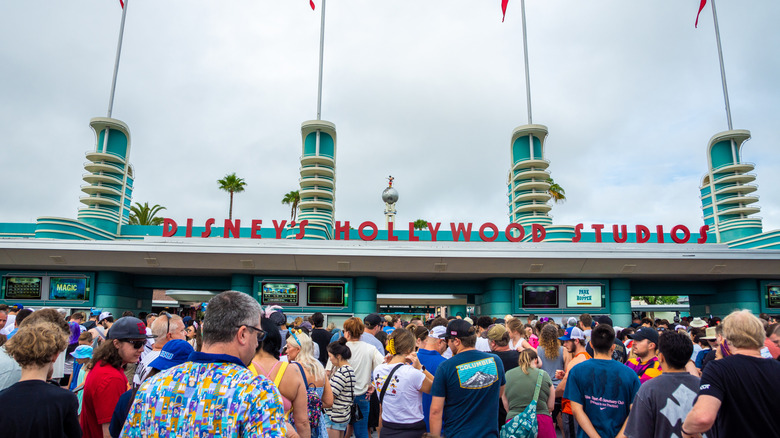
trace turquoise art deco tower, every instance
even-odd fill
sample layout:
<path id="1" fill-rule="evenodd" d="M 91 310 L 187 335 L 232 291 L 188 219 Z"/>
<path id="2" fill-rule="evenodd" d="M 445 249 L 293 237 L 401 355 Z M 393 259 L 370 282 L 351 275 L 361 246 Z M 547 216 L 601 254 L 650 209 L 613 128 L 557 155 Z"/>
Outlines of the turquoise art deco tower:
<path id="1" fill-rule="evenodd" d="M 83 177 L 86 184 L 80 188 L 87 195 L 80 198 L 80 202 L 86 205 L 79 210 L 78 217 L 79 221 L 119 234 L 121 225 L 128 224 L 132 197 L 133 177 L 133 166 L 129 163 L 130 141 L 129 127 L 124 123 L 114 118 L 92 118 L 90 125 L 96 134 L 97 139 L 95 151 L 86 154 L 87 162 L 84 167 L 87 172 Z"/>
<path id="2" fill-rule="evenodd" d="M 526 229 L 534 223 L 542 225 L 552 225 L 552 220 L 548 214 L 552 207 L 549 203 L 551 196 L 548 192 L 550 174 L 547 169 L 550 163 L 544 159 L 544 143 L 549 131 L 545 125 L 531 124 L 518 127 L 513 130 L 511 142 L 511 167 L 508 177 L 508 192 L 509 218 L 510 222 L 520 224 Z"/>
<path id="3" fill-rule="evenodd" d="M 302 123 L 301 127 L 302 139 L 302 149 L 300 173 L 300 196 L 298 221 L 308 220 L 308 224 L 305 228 L 305 239 L 331 240 L 334 236 L 335 183 L 336 179 L 335 165 L 336 155 L 336 129 L 333 123 L 321 120 L 313 120 Z M 294 238 L 298 231 L 299 226 L 295 225 L 288 234 L 286 238 Z"/>
<path id="4" fill-rule="evenodd" d="M 80 208 L 76 220 L 66 218 L 48 217 L 38 218 L 35 234 L 36 238 L 47 238 L 77 240 L 115 240 L 121 233 L 121 227 L 129 221 L 134 175 L 132 166 L 129 162 L 129 154 L 131 145 L 129 127 L 120 120 L 107 117 L 100 117 L 89 120 L 96 137 L 95 151 L 86 153 L 85 173 L 82 178 L 86 184 L 81 186 L 81 190 L 86 194 L 79 199 L 84 206 Z"/>
<path id="5" fill-rule="evenodd" d="M 703 178 L 700 189 L 704 223 L 710 227 L 709 233 L 715 236 L 717 243 L 726 243 L 763 233 L 761 218 L 750 216 L 761 211 L 755 204 L 759 198 L 753 194 L 758 188 L 751 184 L 756 178 L 755 174 L 749 173 L 755 169 L 754 163 L 747 163 L 742 160 L 741 149 L 743 145 L 751 136 L 749 130 L 728 130 L 715 135 L 710 139 L 707 150 L 708 172 Z"/>

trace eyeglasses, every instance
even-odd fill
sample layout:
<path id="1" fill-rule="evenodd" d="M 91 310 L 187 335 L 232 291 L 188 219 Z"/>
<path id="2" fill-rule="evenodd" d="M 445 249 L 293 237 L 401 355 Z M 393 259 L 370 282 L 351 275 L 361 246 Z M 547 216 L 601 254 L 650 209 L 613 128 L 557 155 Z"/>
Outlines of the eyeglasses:
<path id="1" fill-rule="evenodd" d="M 143 340 L 131 340 L 126 339 L 120 341 L 128 343 L 132 345 L 134 349 L 139 349 L 143 347 L 147 341 Z"/>
<path id="2" fill-rule="evenodd" d="M 262 330 L 252 326 L 248 325 L 245 325 L 241 326 L 236 326 L 237 328 L 244 327 L 251 329 L 257 332 L 257 336 L 258 344 L 262 343 L 266 335 L 266 332 Z"/>

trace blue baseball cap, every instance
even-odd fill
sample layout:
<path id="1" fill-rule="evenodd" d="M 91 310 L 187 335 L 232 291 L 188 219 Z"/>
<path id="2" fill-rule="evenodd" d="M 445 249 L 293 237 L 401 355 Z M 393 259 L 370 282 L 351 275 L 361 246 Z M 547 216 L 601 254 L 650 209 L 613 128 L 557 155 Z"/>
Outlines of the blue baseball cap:
<path id="1" fill-rule="evenodd" d="M 176 339 L 178 340 L 171 340 L 166 343 L 157 358 L 152 361 L 149 365 L 151 367 L 162 371 L 181 364 L 187 361 L 188 358 L 194 351 L 193 347 L 186 341 Z"/>
<path id="2" fill-rule="evenodd" d="M 584 333 L 577 327 L 568 327 L 565 332 L 564 336 L 557 338 L 563 341 L 567 341 L 575 339 L 585 339 Z"/>

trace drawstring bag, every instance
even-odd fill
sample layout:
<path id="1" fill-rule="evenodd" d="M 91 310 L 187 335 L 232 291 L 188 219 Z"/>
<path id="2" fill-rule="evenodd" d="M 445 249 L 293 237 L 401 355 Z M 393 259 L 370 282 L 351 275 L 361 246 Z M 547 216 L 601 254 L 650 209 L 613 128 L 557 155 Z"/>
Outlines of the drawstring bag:
<path id="1" fill-rule="evenodd" d="M 530 404 L 520 413 L 516 415 L 507 423 L 501 429 L 500 434 L 500 438 L 536 438 L 538 434 L 538 424 L 536 411 L 537 402 L 543 377 L 543 373 L 540 369 L 537 380 L 533 398 Z"/>
<path id="2" fill-rule="evenodd" d="M 309 386 L 303 367 L 298 362 L 291 362 L 298 366 L 301 372 L 307 392 L 307 412 L 311 427 L 312 436 L 315 436 L 315 431 L 318 431 L 320 426 L 321 415 L 323 407 L 321 399 L 317 392 L 313 383 Z M 290 416 L 289 421 L 292 426 L 295 427 L 293 416 Z"/>

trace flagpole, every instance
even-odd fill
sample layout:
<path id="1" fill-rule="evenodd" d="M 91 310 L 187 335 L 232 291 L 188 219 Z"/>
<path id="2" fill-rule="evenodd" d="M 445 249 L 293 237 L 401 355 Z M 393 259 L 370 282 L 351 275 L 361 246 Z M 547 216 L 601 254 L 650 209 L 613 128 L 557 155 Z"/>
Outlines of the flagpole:
<path id="1" fill-rule="evenodd" d="M 729 131 L 733 129 L 730 107 L 728 93 L 725 70 L 722 51 L 720 35 L 716 11 L 715 0 L 710 0 L 712 8 L 718 51 L 723 91 L 725 102 L 725 106 L 727 115 L 728 127 Z"/>
<path id="2" fill-rule="evenodd" d="M 317 120 L 321 120 L 321 111 L 322 93 L 323 71 L 324 38 L 325 20 L 325 14 L 326 0 L 322 0 L 321 9 L 321 25 L 320 40 L 319 63 L 318 95 L 317 104 Z"/>
<path id="3" fill-rule="evenodd" d="M 110 119 L 112 115 L 113 104 L 120 58 L 126 14 L 129 2 L 129 0 L 124 0 L 124 3 L 122 15 L 119 35 L 116 53 L 114 69 L 107 115 Z M 108 134 L 108 130 L 106 130 L 106 134 Z"/>
<path id="4" fill-rule="evenodd" d="M 526 28 L 525 1 L 521 0 L 521 13 L 522 17 L 523 37 L 524 58 L 525 64 L 525 74 L 526 86 L 527 104 L 528 120 L 528 124 L 532 124 L 531 92 L 530 89 L 529 64 L 528 57 L 527 34 Z"/>

